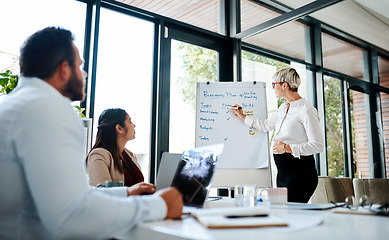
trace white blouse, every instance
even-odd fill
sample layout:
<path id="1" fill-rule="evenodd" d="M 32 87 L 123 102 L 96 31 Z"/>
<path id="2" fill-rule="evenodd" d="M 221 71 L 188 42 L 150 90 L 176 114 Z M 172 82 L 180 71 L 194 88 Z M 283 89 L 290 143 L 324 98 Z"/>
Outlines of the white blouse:
<path id="1" fill-rule="evenodd" d="M 261 120 L 248 115 L 245 119 L 245 124 L 253 128 L 266 132 L 275 129 L 276 133 L 273 140 L 275 142 L 281 141 L 289 145 L 292 150 L 292 155 L 296 158 L 300 158 L 300 156 L 307 156 L 321 152 L 324 148 L 324 138 L 320 127 L 318 114 L 316 109 L 309 103 L 305 99 L 301 98 L 301 99 L 291 102 L 288 112 L 287 110 L 287 104 L 283 103 L 274 114 L 272 114 L 267 120 Z"/>

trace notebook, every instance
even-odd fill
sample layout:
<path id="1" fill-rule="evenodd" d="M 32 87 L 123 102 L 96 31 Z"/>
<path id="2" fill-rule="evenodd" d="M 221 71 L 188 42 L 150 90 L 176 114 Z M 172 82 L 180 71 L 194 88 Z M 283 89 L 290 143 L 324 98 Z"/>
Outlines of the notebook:
<path id="1" fill-rule="evenodd" d="M 215 144 L 213 145 L 204 146 L 184 151 L 179 162 L 174 175 L 171 185 L 179 190 L 183 196 L 184 204 L 186 206 L 199 208 L 203 207 L 203 205 L 208 196 L 209 191 L 211 184 L 212 178 L 216 169 L 217 164 L 224 148 L 224 144 Z"/>
<path id="2" fill-rule="evenodd" d="M 207 209 L 200 209 L 196 210 L 191 213 L 201 224 L 209 228 L 246 228 L 261 227 L 288 226 L 288 222 L 286 220 L 270 214 L 267 206 L 263 205 L 262 206 L 248 207 L 234 207 Z"/>

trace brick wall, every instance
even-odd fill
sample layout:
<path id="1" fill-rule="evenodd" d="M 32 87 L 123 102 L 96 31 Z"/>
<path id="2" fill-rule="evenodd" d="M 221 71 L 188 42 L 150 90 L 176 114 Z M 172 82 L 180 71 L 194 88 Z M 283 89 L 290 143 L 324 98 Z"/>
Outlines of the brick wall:
<path id="1" fill-rule="evenodd" d="M 365 98 L 365 94 L 356 91 L 352 91 L 353 97 L 354 119 L 354 127 L 355 141 L 354 158 L 356 162 L 357 169 L 356 170 L 358 177 L 364 178 L 368 178 L 370 173 L 369 172 L 369 160 L 368 155 L 367 134 L 366 119 Z"/>
<path id="2" fill-rule="evenodd" d="M 357 168 L 357 176 L 363 178 L 370 178 L 369 165 L 368 152 L 367 135 L 366 120 L 365 103 L 364 94 L 353 90 L 354 119 L 355 145 L 354 154 L 354 158 L 356 162 Z M 381 95 L 382 116 L 385 146 L 386 177 L 389 177 L 389 94 L 383 93 Z M 388 72 L 380 76 L 380 85 L 389 88 L 389 72 Z"/>

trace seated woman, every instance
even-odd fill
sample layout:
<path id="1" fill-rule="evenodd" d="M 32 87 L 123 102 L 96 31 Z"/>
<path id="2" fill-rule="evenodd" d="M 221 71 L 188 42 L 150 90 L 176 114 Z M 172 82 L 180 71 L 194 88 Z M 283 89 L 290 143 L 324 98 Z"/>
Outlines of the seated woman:
<path id="1" fill-rule="evenodd" d="M 135 124 L 132 123 L 130 117 L 125 110 L 118 108 L 111 108 L 103 111 L 100 116 L 98 122 L 98 130 L 95 143 L 87 157 L 87 167 L 91 185 L 96 186 L 99 184 L 103 184 L 107 181 L 123 181 L 125 186 L 129 187 L 144 181 L 144 178 L 139 164 L 136 157 L 132 152 L 125 148 L 125 144 L 130 140 L 135 139 Z M 155 186 L 150 184 L 142 183 L 140 187 L 150 188 L 151 186 L 155 191 Z"/>

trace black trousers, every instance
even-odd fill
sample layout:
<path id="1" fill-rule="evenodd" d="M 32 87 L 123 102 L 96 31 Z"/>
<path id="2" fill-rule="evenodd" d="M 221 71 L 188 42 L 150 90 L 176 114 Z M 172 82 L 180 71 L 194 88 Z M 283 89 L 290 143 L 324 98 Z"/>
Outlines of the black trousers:
<path id="1" fill-rule="evenodd" d="M 315 167 L 315 163 L 313 155 L 307 156 L 301 156 L 300 160 L 299 158 L 294 158 L 292 154 L 288 153 L 282 154 L 274 154 L 274 159 L 278 170 L 277 175 L 277 187 L 286 187 L 288 190 L 288 202 L 298 202 L 307 203 L 314 192 L 317 186 L 318 182 L 318 177 L 317 172 Z"/>

